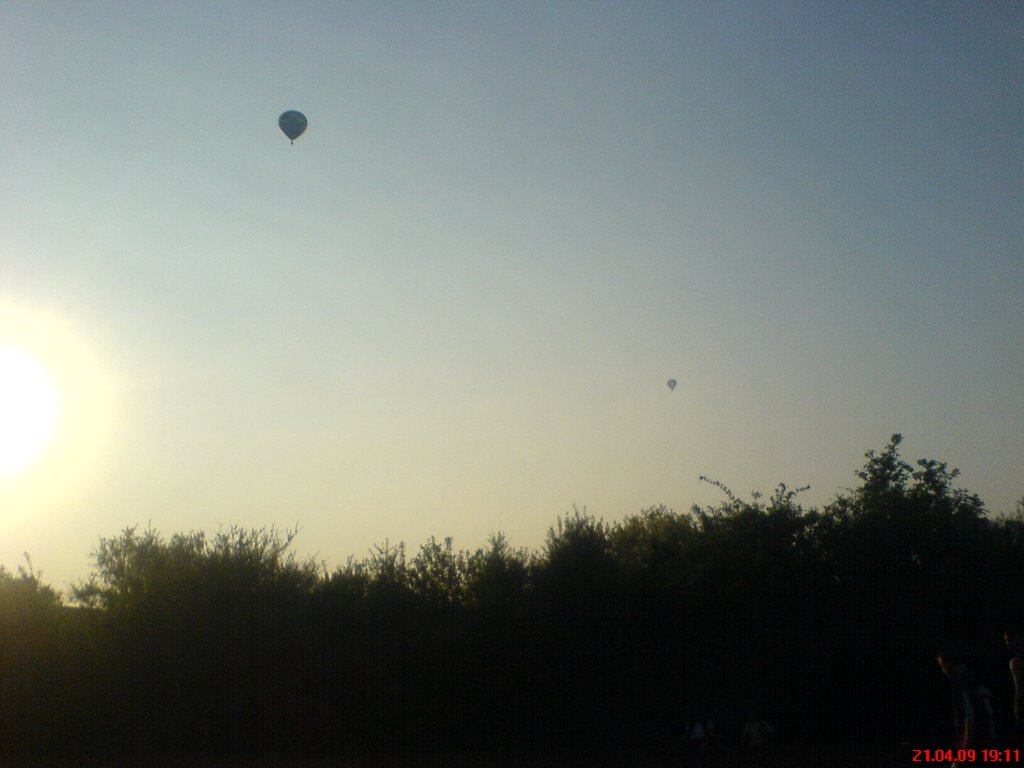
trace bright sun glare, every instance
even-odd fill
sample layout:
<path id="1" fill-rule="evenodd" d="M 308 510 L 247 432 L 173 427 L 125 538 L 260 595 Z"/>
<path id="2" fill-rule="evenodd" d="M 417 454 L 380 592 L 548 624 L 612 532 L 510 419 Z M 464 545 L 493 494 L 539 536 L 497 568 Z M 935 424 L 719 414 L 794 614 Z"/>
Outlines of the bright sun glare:
<path id="1" fill-rule="evenodd" d="M 57 424 L 58 406 L 58 395 L 49 375 L 33 357 L 16 347 L 0 346 L 0 476 L 12 474 L 25 467 L 40 455 L 53 436 Z"/>
<path id="2" fill-rule="evenodd" d="M 16 516 L 40 520 L 39 513 L 53 512 L 84 483 L 92 481 L 102 459 L 113 414 L 114 381 L 88 334 L 88 326 L 76 325 L 43 307 L 14 301 L 0 295 L 0 520 L 8 525 Z"/>

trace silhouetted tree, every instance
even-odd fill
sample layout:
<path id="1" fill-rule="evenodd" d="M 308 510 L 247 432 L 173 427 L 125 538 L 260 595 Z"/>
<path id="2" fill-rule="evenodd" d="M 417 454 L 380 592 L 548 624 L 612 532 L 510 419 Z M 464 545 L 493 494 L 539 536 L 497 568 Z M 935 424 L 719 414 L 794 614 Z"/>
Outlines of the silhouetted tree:
<path id="1" fill-rule="evenodd" d="M 0 756 L 17 756 L 49 749 L 55 739 L 60 739 L 52 712 L 59 700 L 62 659 L 59 626 L 62 603 L 58 592 L 40 582 L 26 553 L 27 568 L 19 565 L 16 576 L 0 565 Z"/>
<path id="2" fill-rule="evenodd" d="M 939 642 L 954 642 L 966 651 L 975 670 L 994 683 L 997 701 L 1009 698 L 999 633 L 1024 615 L 1019 581 L 1024 568 L 1024 498 L 1013 513 L 991 519 L 978 496 L 955 486 L 959 471 L 938 460 L 903 461 L 898 433 L 856 473 L 860 482 L 819 509 L 805 509 L 797 501 L 801 489 L 779 484 L 771 495 L 743 499 L 714 479 L 725 500 L 681 514 L 657 505 L 610 525 L 577 508 L 555 521 L 540 552 L 514 549 L 500 532 L 474 552 L 456 549 L 451 538 L 427 540 L 412 559 L 389 541 L 330 573 L 313 559 L 299 560 L 289 550 L 297 531 L 231 529 L 163 535 L 135 527 L 99 541 L 91 574 L 72 589 L 73 609 L 28 566 L 13 575 L 0 566 L 0 760 L 92 754 L 124 754 L 130 763 L 155 754 L 374 754 L 496 749 L 563 751 L 628 747 L 633 754 L 678 748 L 685 715 L 698 705 L 714 717 L 726 742 L 752 706 L 770 719 L 782 740 L 861 740 L 867 731 L 884 740 L 936 743 L 932 724 L 946 721 L 933 653 Z"/>

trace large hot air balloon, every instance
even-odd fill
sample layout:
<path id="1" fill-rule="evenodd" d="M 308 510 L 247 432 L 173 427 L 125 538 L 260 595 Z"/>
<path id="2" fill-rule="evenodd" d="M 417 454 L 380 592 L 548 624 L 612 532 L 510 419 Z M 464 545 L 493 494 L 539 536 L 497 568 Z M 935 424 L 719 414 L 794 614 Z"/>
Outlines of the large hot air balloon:
<path id="1" fill-rule="evenodd" d="M 674 390 L 677 385 L 677 381 L 674 379 L 670 379 L 667 381 L 667 385 L 670 390 Z"/>
<path id="2" fill-rule="evenodd" d="M 289 110 L 280 115 L 278 123 L 281 130 L 293 143 L 307 128 L 307 119 L 303 113 L 293 110 Z"/>

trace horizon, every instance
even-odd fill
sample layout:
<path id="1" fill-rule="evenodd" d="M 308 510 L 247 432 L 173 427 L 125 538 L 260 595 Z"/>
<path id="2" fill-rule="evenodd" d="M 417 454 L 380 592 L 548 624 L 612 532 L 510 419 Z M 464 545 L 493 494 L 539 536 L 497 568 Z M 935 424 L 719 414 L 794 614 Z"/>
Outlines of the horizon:
<path id="1" fill-rule="evenodd" d="M 715 478 L 701 476 L 701 483 L 713 487 L 719 496 L 718 502 L 700 505 L 692 504 L 684 510 L 677 510 L 662 504 L 653 504 L 611 519 L 592 513 L 587 507 L 574 505 L 568 510 L 561 512 L 545 527 L 536 544 L 524 545 L 511 540 L 503 530 L 490 531 L 483 541 L 466 545 L 449 535 L 433 533 L 416 542 L 388 537 L 370 543 L 361 555 L 351 551 L 333 560 L 318 552 L 295 546 L 303 531 L 301 521 L 287 525 L 272 523 L 257 527 L 236 523 L 222 523 L 211 529 L 162 530 L 152 526 L 152 521 L 125 526 L 117 531 L 98 534 L 97 542 L 115 540 L 130 530 L 140 533 L 154 532 L 166 544 L 175 536 L 202 533 L 207 542 L 218 533 L 229 533 L 234 529 L 280 535 L 290 540 L 285 551 L 299 563 L 316 561 L 326 575 L 344 570 L 349 562 L 365 562 L 373 558 L 374 553 L 390 548 L 402 548 L 406 562 L 413 560 L 424 546 L 432 541 L 444 544 L 449 538 L 456 553 L 471 553 L 487 549 L 493 538 L 501 536 L 513 551 L 524 551 L 529 555 L 543 555 L 549 535 L 558 529 L 562 521 L 582 515 L 610 528 L 639 517 L 651 510 L 664 510 L 673 515 L 692 516 L 698 507 L 702 510 L 722 509 L 730 505 L 732 493 L 737 501 L 752 508 L 766 507 L 779 484 L 769 489 L 754 489 L 748 493 L 737 492 L 734 487 Z M 25 551 L 20 561 L 12 567 L 0 561 L 0 569 L 15 577 L 23 571 L 57 592 L 66 607 L 81 607 L 70 603 L 72 586 L 86 582 L 95 571 L 94 548 L 88 555 L 89 571 L 59 586 L 46 578 L 44 569 L 36 568 L 30 552 Z M 828 508 L 840 498 L 849 498 L 858 491 L 854 485 L 835 492 L 824 505 L 806 504 L 800 499 L 811 488 L 786 485 L 787 492 L 792 493 L 794 506 L 801 514 L 828 513 Z M 980 496 L 983 517 L 996 524 L 1009 519 L 1019 519 L 1024 512 L 1024 495 L 1014 503 L 1014 510 L 993 510 Z M 953 475 L 952 490 L 974 493 L 959 482 L 960 469 L 946 465 L 946 469 Z M 920 461 L 927 461 L 927 457 L 911 460 L 896 449 L 900 459 L 911 466 L 911 471 L 918 471 Z M 903 436 L 896 433 L 892 437 L 899 438 L 896 446 L 903 444 Z M 882 449 L 870 449 L 876 456 Z"/>

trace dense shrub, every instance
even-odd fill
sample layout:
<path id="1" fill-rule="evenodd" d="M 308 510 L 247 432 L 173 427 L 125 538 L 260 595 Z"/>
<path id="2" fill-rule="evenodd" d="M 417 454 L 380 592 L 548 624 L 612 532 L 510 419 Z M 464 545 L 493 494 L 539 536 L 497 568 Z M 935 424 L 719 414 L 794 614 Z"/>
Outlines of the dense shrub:
<path id="1" fill-rule="evenodd" d="M 554 522 L 540 553 L 513 548 L 500 532 L 472 553 L 431 538 L 409 559 L 403 546 L 386 544 L 332 572 L 288 552 L 297 531 L 226 529 L 213 534 L 127 530 L 99 542 L 91 575 L 72 590 L 70 607 L 30 569 L 0 570 L 0 755 L 208 753 L 233 754 L 443 752 L 498 747 L 551 752 L 605 747 L 677 748 L 684 720 L 699 709 L 717 720 L 723 740 L 732 739 L 751 708 L 767 714 L 785 740 L 858 740 L 868 731 L 883 740 L 938 744 L 948 718 L 933 653 L 938 643 L 955 642 L 993 686 L 1005 711 L 1010 701 L 999 632 L 1022 615 L 1019 574 L 1024 572 L 1024 503 L 1014 515 L 992 518 L 976 496 L 953 485 L 958 472 L 937 461 L 904 462 L 896 434 L 881 452 L 869 451 L 856 488 L 839 495 L 822 510 L 801 507 L 797 490 L 781 484 L 769 498 L 740 499 L 721 483 L 723 503 L 679 513 L 657 506 L 609 525 L 578 509 Z"/>

